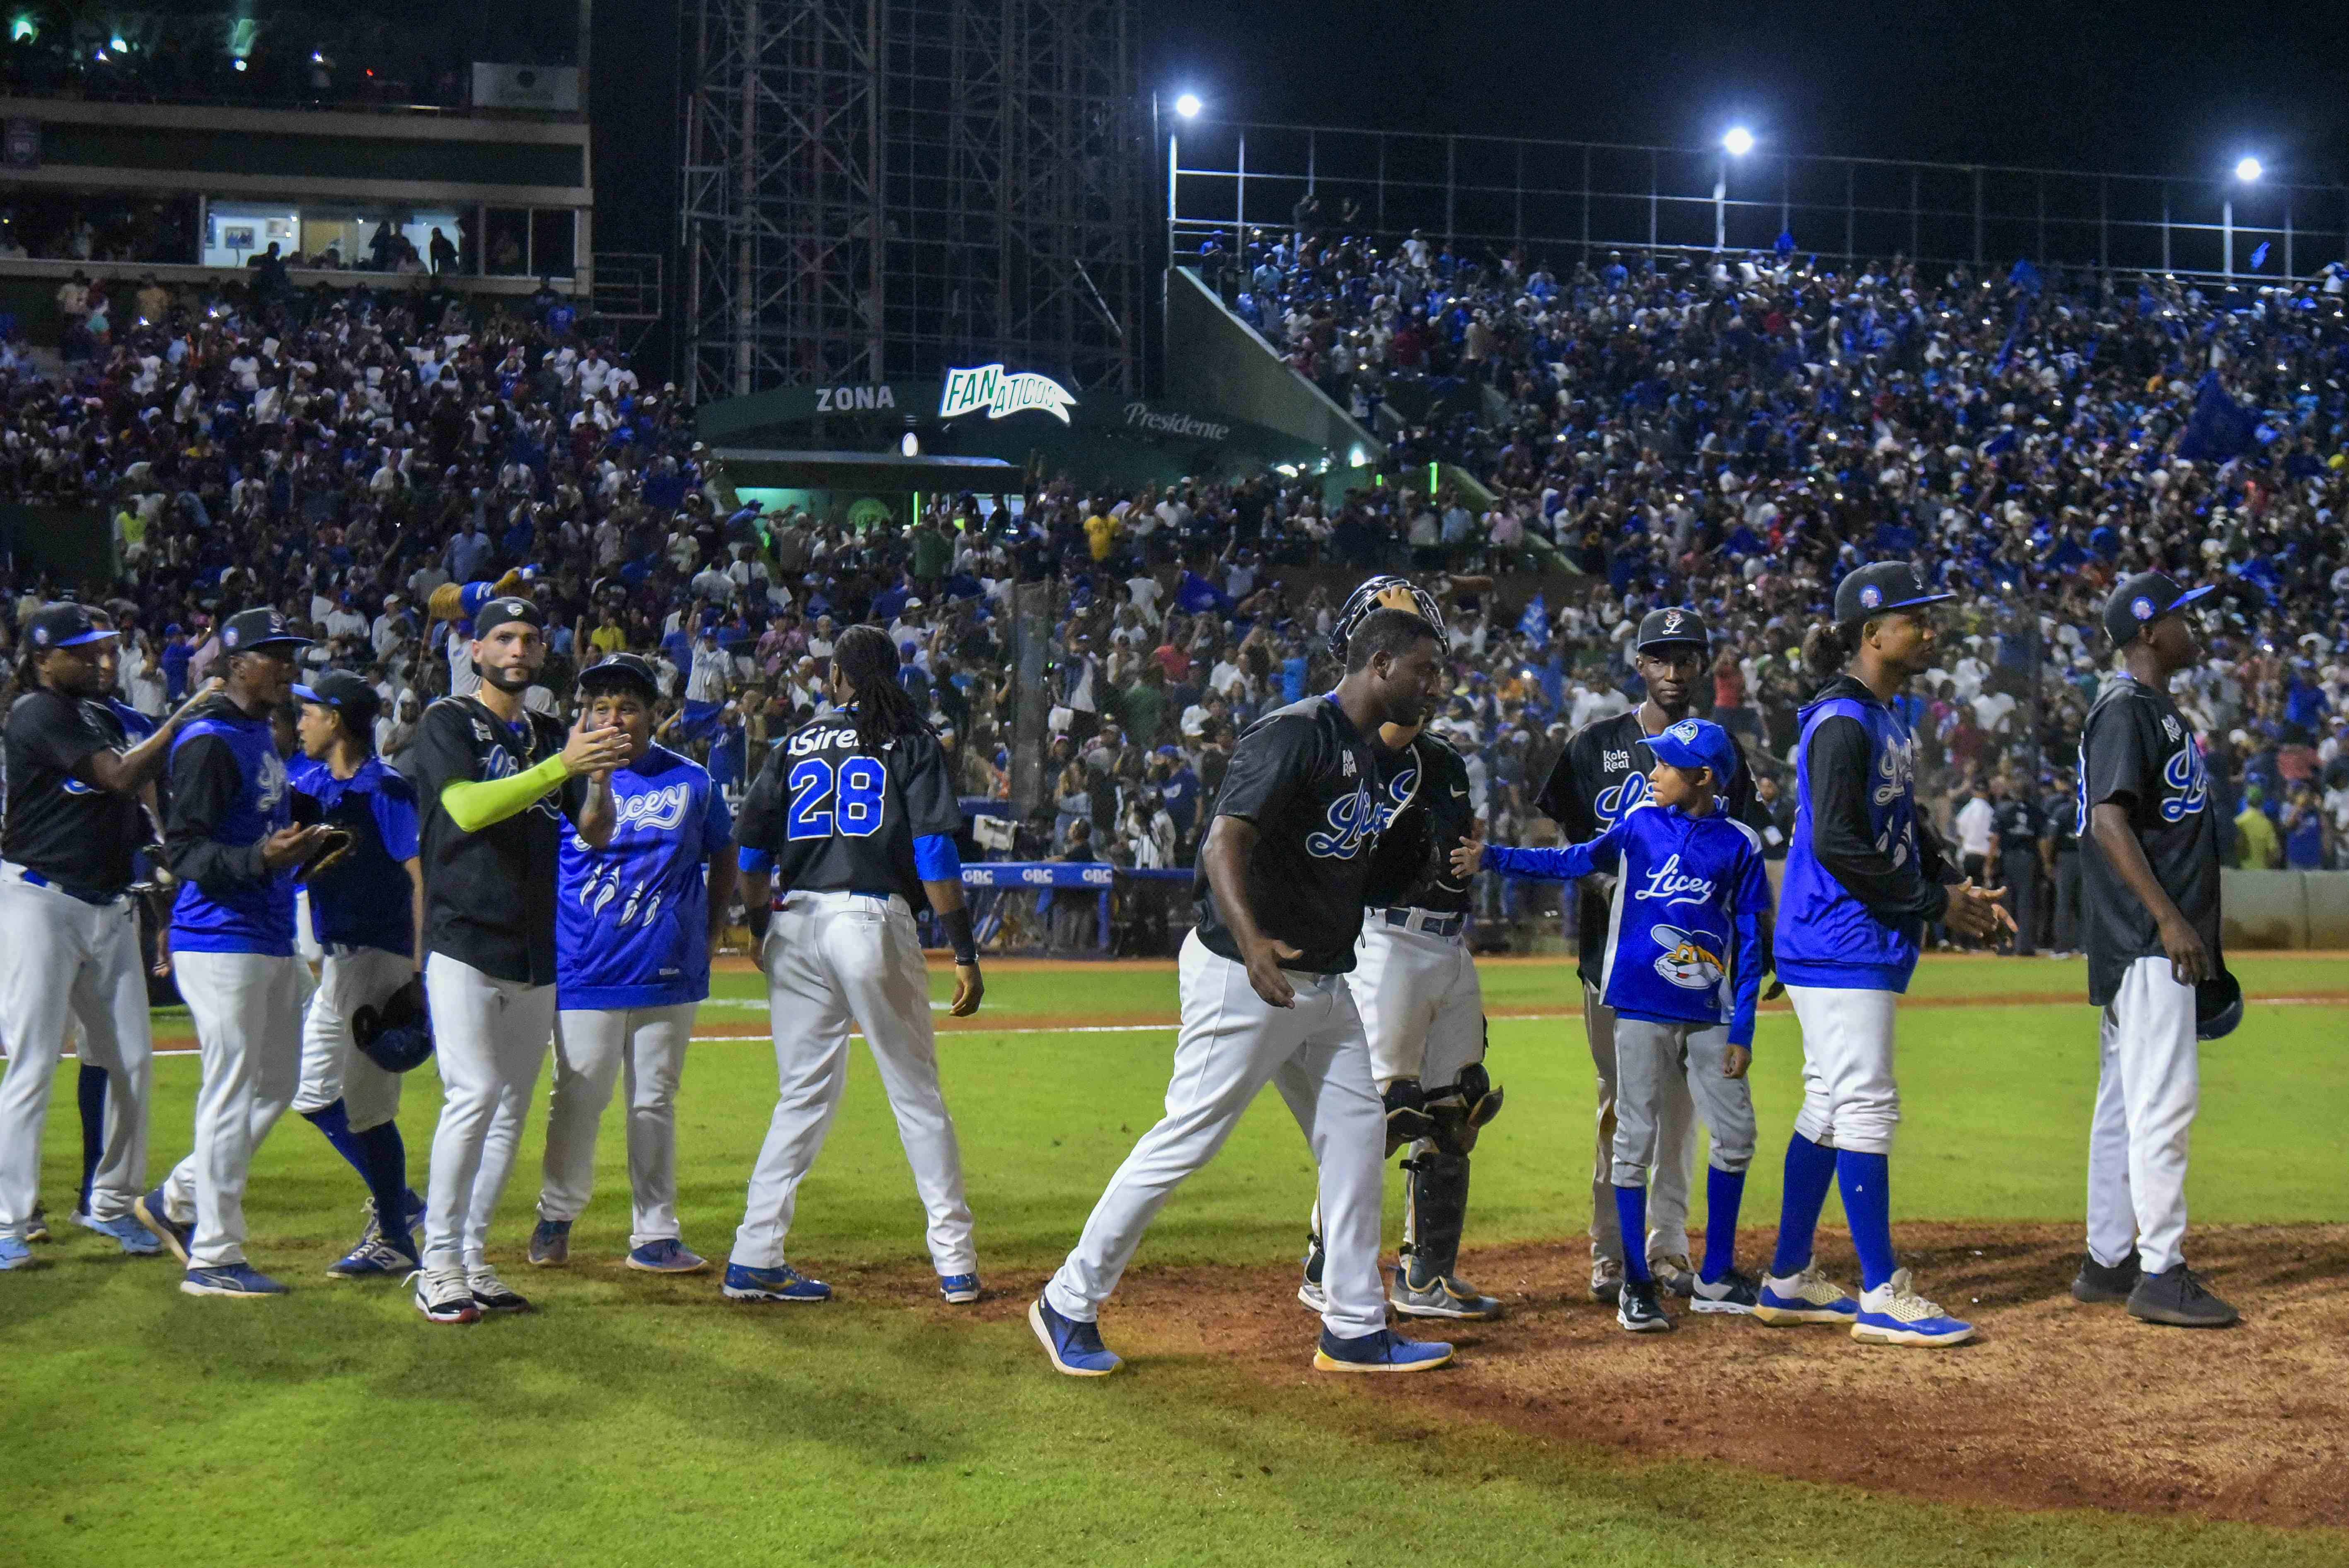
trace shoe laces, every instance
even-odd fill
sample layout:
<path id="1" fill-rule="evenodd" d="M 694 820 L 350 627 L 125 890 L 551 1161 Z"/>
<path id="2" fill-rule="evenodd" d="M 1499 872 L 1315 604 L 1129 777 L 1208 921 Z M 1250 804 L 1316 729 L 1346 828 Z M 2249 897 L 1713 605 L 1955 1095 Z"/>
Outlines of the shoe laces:
<path id="1" fill-rule="evenodd" d="M 1914 1291 L 1909 1272 L 1905 1268 L 1896 1272 L 1888 1284 L 1892 1298 L 1883 1310 L 1885 1314 L 1904 1322 L 1911 1323 L 1946 1315 L 1939 1305 Z"/>
<path id="2" fill-rule="evenodd" d="M 1829 1303 L 1845 1297 L 1848 1293 L 1826 1279 L 1815 1263 L 1805 1268 L 1794 1280 L 1795 1294 L 1806 1301 L 1820 1303 Z M 1906 1279 L 1904 1270 L 1895 1280 Z"/>

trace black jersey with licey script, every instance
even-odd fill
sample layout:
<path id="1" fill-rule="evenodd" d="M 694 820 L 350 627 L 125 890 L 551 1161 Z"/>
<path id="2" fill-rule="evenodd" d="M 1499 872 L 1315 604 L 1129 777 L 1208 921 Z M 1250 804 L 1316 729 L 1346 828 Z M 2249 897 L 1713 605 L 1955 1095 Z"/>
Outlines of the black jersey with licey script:
<path id="1" fill-rule="evenodd" d="M 1283 968 L 1326 974 L 1350 971 L 1378 833 L 1376 746 L 1357 729 L 1332 696 L 1321 695 L 1279 709 L 1256 722 L 1237 741 L 1212 814 L 1253 821 L 1259 834 L 1247 865 L 1247 898 L 1257 927 L 1267 938 L 1299 950 L 1301 957 L 1283 961 Z M 1197 937 L 1209 951 L 1242 962 L 1205 871 L 1205 833 L 1194 882 Z"/>
<path id="2" fill-rule="evenodd" d="M 914 857 L 917 838 L 960 834 L 961 812 L 938 741 L 927 729 L 895 737 L 872 754 L 861 749 L 854 713 L 842 713 L 803 724 L 774 747 L 747 796 L 738 820 L 737 839 L 741 847 L 771 857 L 776 898 L 790 890 L 901 894 L 916 912 L 928 906 Z"/>
<path id="3" fill-rule="evenodd" d="M 2220 879 L 2218 826 L 2199 739 L 2167 694 L 2121 674 L 2103 687 L 2084 724 L 2080 753 L 2078 811 L 2084 950 L 2087 953 L 2089 1001 L 2099 1007 L 2111 1002 L 2128 966 L 2139 958 L 2166 955 L 2154 915 L 2122 880 L 2091 830 L 2093 809 L 2105 803 L 2122 805 L 2154 878 L 2201 939 L 2216 970 L 2220 959 Z"/>
<path id="4" fill-rule="evenodd" d="M 1570 737 L 1535 802 L 1537 808 L 1556 822 L 1569 843 L 1584 843 L 1597 837 L 1648 795 L 1647 774 L 1656 762 L 1636 710 L 1589 723 Z M 1583 981 L 1594 987 L 1601 985 L 1609 905 L 1606 897 L 1587 882 L 1579 891 L 1578 907 L 1578 969 Z M 1767 811 L 1757 804 L 1750 766 L 1744 765 L 1742 762 L 1723 799 L 1727 815 L 1752 827 L 1766 847 L 1784 836 Z"/>
<path id="5" fill-rule="evenodd" d="M 502 980 L 540 986 L 555 983 L 554 909 L 559 836 L 566 810 L 574 815 L 585 801 L 586 780 L 576 778 L 513 815 L 469 834 L 459 827 L 440 802 L 448 785 L 515 776 L 560 753 L 565 742 L 564 726 L 551 717 L 526 710 L 521 721 L 511 725 L 472 697 L 445 697 L 431 703 L 419 722 L 410 760 L 417 789 L 426 907 L 426 948 Z"/>
<path id="6" fill-rule="evenodd" d="M 1381 822 L 1364 901 L 1370 907 L 1417 908 L 1442 913 L 1461 913 L 1469 908 L 1470 879 L 1458 877 L 1452 868 L 1451 852 L 1472 833 L 1475 819 L 1466 765 L 1457 753 L 1443 739 L 1423 732 L 1400 753 L 1377 746 Z"/>
<path id="7" fill-rule="evenodd" d="M 86 777 L 88 759 L 98 750 L 120 750 L 124 732 L 102 704 L 80 701 L 50 689 L 38 687 L 19 697 L 9 710 L 4 735 L 9 794 L 0 852 L 5 859 L 79 893 L 109 896 L 121 892 L 133 879 L 133 854 L 150 836 L 139 801 L 104 790 Z"/>

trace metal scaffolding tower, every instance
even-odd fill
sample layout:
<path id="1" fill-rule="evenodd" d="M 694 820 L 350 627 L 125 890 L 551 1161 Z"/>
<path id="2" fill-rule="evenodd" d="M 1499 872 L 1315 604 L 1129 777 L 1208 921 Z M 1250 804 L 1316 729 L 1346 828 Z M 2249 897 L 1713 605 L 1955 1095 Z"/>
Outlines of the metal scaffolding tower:
<path id="1" fill-rule="evenodd" d="M 996 362 L 1051 374 L 1077 389 L 1132 394 L 1140 385 L 1143 234 L 1151 166 L 1136 105 L 1126 0 L 684 0 L 681 48 L 685 70 L 681 242 L 685 369 L 696 401 L 785 387 L 938 378 L 947 367 Z"/>

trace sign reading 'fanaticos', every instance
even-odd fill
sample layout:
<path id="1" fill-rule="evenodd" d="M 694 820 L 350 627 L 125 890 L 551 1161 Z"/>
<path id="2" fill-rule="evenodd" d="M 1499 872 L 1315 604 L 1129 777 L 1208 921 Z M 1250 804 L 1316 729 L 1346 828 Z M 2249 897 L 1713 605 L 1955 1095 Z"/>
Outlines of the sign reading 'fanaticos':
<path id="1" fill-rule="evenodd" d="M 945 420 L 984 410 L 991 420 L 1031 410 L 1049 413 L 1065 424 L 1071 423 L 1067 410 L 1078 401 L 1066 389 L 1046 376 L 1030 372 L 1008 373 L 1000 363 L 947 371 L 937 415 Z"/>

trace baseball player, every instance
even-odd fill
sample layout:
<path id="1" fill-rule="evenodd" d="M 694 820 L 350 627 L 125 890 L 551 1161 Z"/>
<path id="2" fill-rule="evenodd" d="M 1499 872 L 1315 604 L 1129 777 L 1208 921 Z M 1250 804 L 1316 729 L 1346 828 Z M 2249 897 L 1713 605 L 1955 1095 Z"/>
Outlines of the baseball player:
<path id="1" fill-rule="evenodd" d="M 1571 844 L 1593 841 L 1644 797 L 1654 760 L 1649 739 L 1686 717 L 1709 668 L 1709 630 L 1700 614 L 1685 607 L 1651 610 L 1640 622 L 1632 663 L 1647 691 L 1634 711 L 1588 724 L 1571 737 L 1535 801 L 1537 808 L 1555 821 Z M 1618 1075 L 1614 1013 L 1605 1002 L 1602 978 L 1609 888 L 1596 879 L 1581 889 L 1578 916 L 1578 971 L 1583 985 L 1586 1036 L 1597 1075 L 1597 1127 L 1592 1181 L 1590 1291 L 1594 1299 L 1616 1303 L 1625 1269 L 1625 1244 L 1612 1192 Z M 1651 1272 L 1668 1294 L 1692 1298 L 1696 1276 L 1689 1262 L 1686 1226 L 1695 1143 L 1694 1107 L 1684 1081 L 1667 1075 L 1656 1110 L 1658 1147 L 1647 1203 L 1649 1231 L 1643 1241 Z M 1718 792 L 1728 817 L 1752 825 L 1769 842 L 1778 832 L 1755 801 L 1752 774 L 1742 762 Z"/>
<path id="2" fill-rule="evenodd" d="M 561 837 L 556 918 L 557 1007 L 543 1186 L 527 1258 L 536 1267 L 566 1262 L 571 1227 L 591 1199 L 598 1124 L 624 1069 L 628 1087 L 626 1141 L 634 1213 L 627 1267 L 651 1272 L 696 1272 L 708 1266 L 680 1241 L 675 1176 L 676 1096 L 698 1002 L 708 995 L 711 958 L 735 882 L 730 813 L 704 767 L 650 741 L 659 687 L 650 664 L 636 655 L 620 651 L 583 673 L 579 688 L 590 724 L 617 729 L 629 742 L 629 756 L 610 778 L 616 823 L 608 846 L 597 851 L 575 832 Z"/>
<path id="3" fill-rule="evenodd" d="M 1440 637 L 1429 622 L 1405 610 L 1376 609 L 1348 638 L 1348 671 L 1335 691 L 1273 711 L 1248 727 L 1233 753 L 1198 859 L 1195 888 L 1197 919 L 1179 960 L 1182 1021 L 1164 1118 L 1143 1136 L 1110 1181 L 1076 1244 L 1028 1314 L 1055 1368 L 1072 1376 L 1108 1376 L 1122 1361 L 1102 1345 L 1096 1321 L 1154 1217 L 1178 1184 L 1215 1157 L 1259 1089 L 1274 1083 L 1304 1131 L 1319 1168 L 1326 1303 L 1314 1366 L 1333 1372 L 1397 1373 L 1424 1370 L 1450 1360 L 1451 1345 L 1402 1339 L 1387 1327 L 1378 1255 L 1387 1121 L 1360 1014 L 1344 974 L 1354 966 L 1378 824 L 1376 742 L 1379 725 L 1422 723 L 1438 678 Z"/>
<path id="4" fill-rule="evenodd" d="M 926 973 L 912 909 L 924 898 L 946 927 L 957 974 L 951 1014 L 968 1017 L 979 1007 L 983 987 L 955 843 L 962 819 L 940 746 L 895 676 L 896 649 L 881 628 L 857 625 L 841 635 L 832 657 L 833 691 L 841 711 L 802 726 L 774 749 L 745 800 L 737 832 L 745 902 L 767 980 L 781 1090 L 722 1282 L 731 1300 L 800 1303 L 829 1299 L 831 1287 L 792 1268 L 784 1252 L 799 1187 L 821 1148 L 844 1085 L 851 1022 L 864 1033 L 888 1096 L 927 1217 L 927 1242 L 944 1301 L 961 1305 L 981 1295 L 955 1125 L 939 1089 Z"/>
<path id="5" fill-rule="evenodd" d="M 1454 867 L 1577 881 L 1598 868 L 1616 867 L 1602 971 L 1604 1000 L 1614 1015 L 1619 1089 L 1610 1179 L 1622 1234 L 1645 1234 L 1646 1183 L 1659 1152 L 1657 1114 L 1669 1083 L 1694 1099 L 1711 1133 L 1705 1256 L 1690 1300 L 1695 1313 L 1750 1314 L 1757 1301 L 1756 1282 L 1733 1268 L 1737 1217 L 1757 1135 L 1746 1075 L 1769 935 L 1770 892 L 1760 838 L 1751 826 L 1720 812 L 1715 787 L 1741 768 L 1737 743 L 1720 725 L 1689 717 L 1647 740 L 1654 760 L 1644 797 L 1592 842 L 1558 849 L 1490 847 L 1466 842 L 1454 852 Z M 1629 1251 L 1617 1309 L 1619 1326 L 1635 1334 L 1672 1329 L 1641 1248 Z"/>
<path id="6" fill-rule="evenodd" d="M 1927 593 L 1908 563 L 1885 561 L 1851 571 L 1836 588 L 1832 622 L 1815 627 L 1805 641 L 1804 661 L 1817 675 L 1834 677 L 1799 715 L 1796 816 L 1775 927 L 1776 966 L 1803 1031 L 1805 1095 L 1785 1159 L 1782 1217 L 1774 1264 L 1761 1286 L 1754 1315 L 1766 1324 L 1846 1324 L 1859 1342 L 1930 1347 L 1962 1343 L 1974 1330 L 1918 1293 L 1895 1259 L 1889 1223 L 1888 1155 L 1899 1108 L 1892 1070 L 1896 1003 L 1912 975 L 1925 926 L 1940 920 L 1959 936 L 1986 939 L 2012 923 L 1994 894 L 1959 877 L 1915 807 L 1913 737 L 1891 701 L 1933 661 L 1937 637 L 1927 607 L 1955 596 Z M 1831 1181 L 1837 1183 L 1862 1270 L 1863 1294 L 1857 1300 L 1816 1272 L 1812 1253 L 1816 1220 Z"/>
<path id="7" fill-rule="evenodd" d="M 425 893 L 425 984 L 446 1101 L 432 1142 L 421 1266 L 412 1288 L 419 1311 L 432 1324 L 474 1324 L 483 1312 L 528 1312 L 531 1303 L 500 1279 L 486 1259 L 487 1228 L 517 1153 L 523 1121 L 552 1036 L 555 1003 L 554 911 L 559 831 L 566 815 L 591 847 L 607 845 L 616 823 L 608 774 L 627 759 L 628 741 L 616 727 L 592 727 L 585 714 L 567 734 L 554 719 L 525 710 L 523 700 L 545 659 L 544 619 L 530 599 L 504 595 L 479 606 L 464 652 L 481 679 L 471 696 L 441 698 L 426 710 L 414 743 Z"/>
<path id="8" fill-rule="evenodd" d="M 250 1298 L 284 1294 L 285 1286 L 252 1267 L 244 1254 L 243 1195 L 254 1155 L 296 1091 L 300 1057 L 300 961 L 295 954 L 295 885 L 301 867 L 328 850 L 331 832 L 322 825 L 295 826 L 293 792 L 272 720 L 291 694 L 295 651 L 308 643 L 278 611 L 263 607 L 232 615 L 220 633 L 227 685 L 184 725 L 173 742 L 165 848 L 179 887 L 171 929 L 174 970 L 198 1035 L 202 1070 L 195 1113 L 194 1147 L 160 1186 L 138 1200 L 137 1213 L 186 1267 L 181 1289 L 190 1295 Z"/>
<path id="9" fill-rule="evenodd" d="M 300 1081 L 292 1104 L 354 1168 L 369 1192 L 367 1227 L 350 1251 L 326 1270 L 330 1277 L 347 1279 L 405 1278 L 420 1265 L 411 1231 L 424 1206 L 408 1184 L 405 1144 L 396 1121 L 402 1079 L 355 1047 L 352 1021 L 362 1007 L 382 1008 L 402 988 L 418 987 L 424 901 L 416 798 L 412 785 L 375 754 L 374 728 L 381 701 L 374 687 L 358 675 L 332 670 L 296 688 L 299 754 L 289 770 L 297 794 L 314 802 L 321 820 L 349 841 L 335 865 L 307 878 L 311 931 L 321 950 L 318 984 L 305 1011 Z"/>
<path id="10" fill-rule="evenodd" d="M 1407 1143 L 1404 1235 L 1388 1301 L 1404 1317 L 1486 1319 L 1500 1316 L 1501 1303 L 1457 1277 L 1457 1253 L 1464 1224 L 1471 1149 L 1503 1102 L 1483 1065 L 1486 1039 L 1479 980 L 1465 944 L 1469 879 L 1453 872 L 1450 852 L 1475 828 L 1466 766 L 1448 743 L 1416 728 L 1382 724 L 1376 750 L 1378 826 L 1364 919 L 1346 982 L 1363 1023 L 1374 1081 L 1387 1110 L 1389 1145 Z M 1350 632 L 1372 610 L 1390 607 L 1415 613 L 1443 632 L 1440 610 L 1433 597 L 1399 576 L 1366 580 L 1350 597 L 1332 626 L 1331 649 L 1342 660 Z M 1299 1300 L 1316 1314 L 1328 1310 L 1321 1280 L 1325 1262 L 1316 1212 Z"/>
<path id="11" fill-rule="evenodd" d="M 136 851 L 150 840 L 139 796 L 165 767 L 180 727 L 218 688 L 212 683 L 133 747 L 117 748 L 119 732 L 104 722 L 98 650 L 112 636 L 79 604 L 46 605 L 24 618 L 20 630 L 19 696 L 8 710 L 4 740 L 9 791 L 5 829 L 0 829 L 0 928 L 7 933 L 6 961 L 0 964 L 0 1039 L 10 1054 L 0 1081 L 0 1272 L 26 1266 L 37 1193 L 41 1142 L 54 1075 L 71 1017 L 80 1032 L 83 1058 L 113 1081 L 111 1116 L 101 1106 L 103 1147 L 84 1206 L 90 1226 L 135 1255 L 158 1251 L 131 1213 L 144 1180 L 152 1045 L 144 973 L 129 895 Z"/>
<path id="12" fill-rule="evenodd" d="M 89 1062 L 79 1045 L 79 1029 L 68 1012 L 66 1048 L 78 1057 L 77 1098 L 82 1134 L 82 1172 L 71 1223 L 95 1231 L 88 1202 L 105 1147 L 104 1127 L 112 1075 Z M 125 750 L 153 734 L 159 723 L 119 698 L 119 638 L 112 635 L 88 645 L 98 663 L 102 704 L 92 704 L 92 717 L 113 725 L 112 749 Z M 161 815 L 159 781 L 151 781 L 139 793 L 138 800 L 147 815 L 147 837 L 134 858 L 133 910 L 138 919 L 142 963 L 160 926 L 141 885 L 150 884 L 156 869 L 148 849 L 160 846 Z M 116 629 L 110 615 L 92 606 L 87 613 L 100 632 Z M 161 1244 L 140 1226 L 137 1236 L 144 1252 L 160 1251 Z M 47 1231 L 36 1203 L 31 1240 L 47 1240 Z"/>
<path id="13" fill-rule="evenodd" d="M 2104 606 L 2104 625 L 2126 665 L 2101 691 L 2083 727 L 2079 776 L 2081 866 L 2091 1002 L 2102 1008 L 2098 1088 L 2089 1146 L 2086 1256 L 2072 1291 L 2082 1302 L 2126 1301 L 2129 1314 L 2148 1322 L 2188 1327 L 2224 1327 L 2238 1321 L 2236 1310 L 2204 1287 L 2183 1260 L 2189 1134 L 2199 1106 L 2198 988 L 2222 981 L 2218 828 L 2198 736 L 2167 694 L 2171 678 L 2198 659 L 2197 639 L 2184 610 L 2211 589 L 2185 589 L 2158 571 L 2124 578 Z"/>

